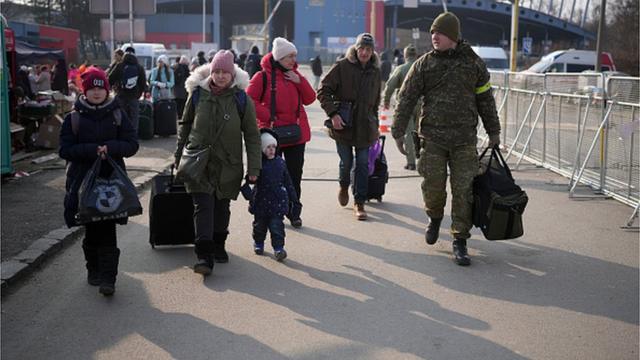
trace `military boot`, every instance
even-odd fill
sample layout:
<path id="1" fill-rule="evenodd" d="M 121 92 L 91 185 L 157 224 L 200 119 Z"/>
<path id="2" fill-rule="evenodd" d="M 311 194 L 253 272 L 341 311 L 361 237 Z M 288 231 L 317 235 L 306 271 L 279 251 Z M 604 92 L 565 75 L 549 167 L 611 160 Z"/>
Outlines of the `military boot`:
<path id="1" fill-rule="evenodd" d="M 115 290 L 115 285 L 119 262 L 120 250 L 115 247 L 105 247 L 99 249 L 99 260 L 101 281 L 100 283 L 99 292 L 105 296 L 110 296 L 114 294 Z"/>
<path id="2" fill-rule="evenodd" d="M 453 242 L 453 248 L 454 262 L 461 266 L 468 266 L 471 262 L 467 252 L 466 239 L 455 239 Z"/>
<path id="3" fill-rule="evenodd" d="M 430 218 L 429 224 L 427 226 L 425 233 L 425 239 L 427 244 L 432 245 L 436 243 L 438 239 L 439 235 L 439 231 L 442 219 L 443 218 Z"/>
<path id="4" fill-rule="evenodd" d="M 101 277 L 99 269 L 99 265 L 98 248 L 94 247 L 83 244 L 82 246 L 86 262 L 87 274 L 87 280 L 89 285 L 96 286 L 100 285 L 101 281 Z"/>
<path id="5" fill-rule="evenodd" d="M 213 257 L 216 263 L 226 263 L 229 261 L 229 257 L 225 249 L 225 245 L 228 233 L 213 233 Z"/>

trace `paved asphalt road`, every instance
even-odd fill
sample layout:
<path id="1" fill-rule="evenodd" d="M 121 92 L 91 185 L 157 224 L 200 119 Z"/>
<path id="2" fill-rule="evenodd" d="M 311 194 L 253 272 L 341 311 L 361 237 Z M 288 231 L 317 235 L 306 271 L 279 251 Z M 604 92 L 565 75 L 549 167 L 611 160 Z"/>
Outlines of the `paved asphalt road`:
<path id="1" fill-rule="evenodd" d="M 638 234 L 619 230 L 632 209 L 612 200 L 568 200 L 565 179 L 527 164 L 514 174 L 531 197 L 525 216 L 525 236 L 515 241 L 488 242 L 475 229 L 469 245 L 473 263 L 469 269 L 456 266 L 450 259 L 451 238 L 443 229 L 440 242 L 430 247 L 423 241 L 424 216 L 418 178 L 392 178 L 382 203 L 369 204 L 370 221 L 355 222 L 350 208 L 339 208 L 336 199 L 337 156 L 333 142 L 318 129 L 323 119 L 316 103 L 309 110 L 315 131 L 307 150 L 303 188 L 304 226 L 299 231 L 287 226 L 286 247 L 290 256 L 283 264 L 275 261 L 270 250 L 262 257 L 252 254 L 250 217 L 245 200 L 233 202 L 229 245 L 230 263 L 216 265 L 213 276 L 204 279 L 190 269 L 195 259 L 192 247 L 150 249 L 148 242 L 148 213 L 131 219 L 129 226 L 118 228 L 119 245 L 123 252 L 115 297 L 103 298 L 95 287 L 87 286 L 80 241 L 66 249 L 16 291 L 2 298 L 2 359 L 10 359 L 516 359 L 638 359 L 638 250 Z M 402 171 L 403 159 L 392 145 L 387 148 L 392 176 L 416 174 Z M 450 225 L 450 217 L 445 217 L 444 228 Z M 148 191 L 141 201 L 148 202 Z"/>

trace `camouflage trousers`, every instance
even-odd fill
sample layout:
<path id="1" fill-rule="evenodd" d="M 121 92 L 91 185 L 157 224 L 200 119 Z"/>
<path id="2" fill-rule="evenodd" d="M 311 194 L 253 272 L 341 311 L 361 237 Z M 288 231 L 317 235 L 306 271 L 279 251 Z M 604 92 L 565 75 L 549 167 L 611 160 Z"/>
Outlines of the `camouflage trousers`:
<path id="1" fill-rule="evenodd" d="M 419 173 L 424 178 L 421 187 L 427 215 L 431 218 L 443 218 L 447 195 L 446 191 L 447 167 L 450 171 L 450 181 L 452 196 L 451 216 L 452 220 L 451 231 L 452 238 L 466 239 L 470 237 L 470 230 L 472 226 L 472 206 L 473 202 L 472 187 L 473 179 L 478 172 L 478 159 L 475 144 L 451 147 L 444 146 L 430 141 L 425 141 L 421 150 L 418 166 Z"/>

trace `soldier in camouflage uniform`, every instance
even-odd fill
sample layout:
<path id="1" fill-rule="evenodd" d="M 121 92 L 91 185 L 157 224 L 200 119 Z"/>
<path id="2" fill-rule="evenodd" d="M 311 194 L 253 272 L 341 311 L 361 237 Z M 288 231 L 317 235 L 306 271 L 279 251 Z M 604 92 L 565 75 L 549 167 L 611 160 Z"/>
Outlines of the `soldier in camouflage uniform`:
<path id="1" fill-rule="evenodd" d="M 430 219 L 425 235 L 427 244 L 433 244 L 437 241 L 446 201 L 446 187 L 447 165 L 451 173 L 452 209 L 451 213 L 454 261 L 459 265 L 465 266 L 470 264 L 466 244 L 472 224 L 472 182 L 479 169 L 476 148 L 478 114 L 482 119 L 484 127 L 489 136 L 491 146 L 499 144 L 500 126 L 486 66 L 465 41 L 459 39 L 460 29 L 459 20 L 453 13 L 445 12 L 436 18 L 431 27 L 433 50 L 419 58 L 412 66 L 399 93 L 399 103 L 395 112 L 392 134 L 400 151 L 405 154 L 404 133 L 418 100 L 422 95 L 423 101 L 420 122 L 420 135 L 422 139 L 418 170 L 423 178 L 422 189 L 426 212 Z"/>
<path id="2" fill-rule="evenodd" d="M 408 45 L 404 50 L 404 57 L 407 61 L 396 68 L 390 77 L 385 86 L 383 104 L 384 110 L 388 110 L 390 106 L 390 101 L 393 94 L 397 92 L 401 87 L 411 66 L 415 62 L 417 55 L 416 48 L 412 45 Z M 408 122 L 405 133 L 405 148 L 407 153 L 406 157 L 407 163 L 404 169 L 411 170 L 416 170 L 416 164 L 415 151 L 411 132 L 415 130 L 415 120 L 419 115 L 421 103 L 419 101 L 415 108 L 415 110 Z"/>

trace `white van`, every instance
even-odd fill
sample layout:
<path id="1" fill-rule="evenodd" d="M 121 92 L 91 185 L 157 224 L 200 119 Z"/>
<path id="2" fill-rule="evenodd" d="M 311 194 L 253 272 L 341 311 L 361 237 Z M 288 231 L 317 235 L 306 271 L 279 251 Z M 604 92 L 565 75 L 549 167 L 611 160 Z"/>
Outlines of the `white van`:
<path id="1" fill-rule="evenodd" d="M 486 65 L 489 70 L 509 70 L 509 63 L 507 55 L 505 50 L 499 47 L 472 46 L 473 51 L 484 61 Z"/>
<path id="2" fill-rule="evenodd" d="M 524 72 L 539 73 L 555 72 L 568 73 L 582 72 L 586 70 L 594 70 L 596 59 L 596 51 L 568 49 L 570 50 L 561 50 L 555 51 L 543 57 L 536 63 Z M 604 51 L 601 55 L 601 71 L 616 71 L 611 54 Z"/>
<path id="3" fill-rule="evenodd" d="M 137 58 L 139 63 L 144 67 L 146 72 L 148 76 L 152 68 L 156 66 L 156 62 L 157 58 L 161 55 L 166 55 L 167 51 L 164 45 L 159 43 L 126 43 L 121 46 L 121 48 L 123 51 L 131 45 L 135 50 L 135 54 Z"/>

